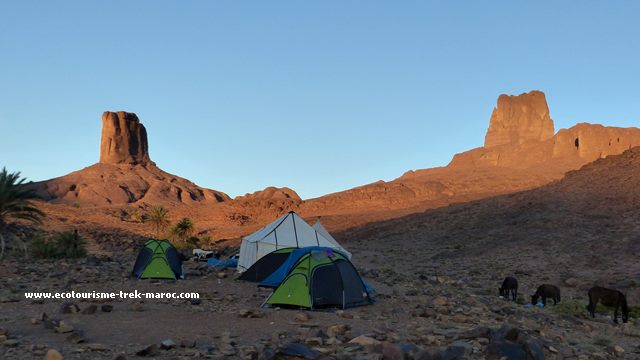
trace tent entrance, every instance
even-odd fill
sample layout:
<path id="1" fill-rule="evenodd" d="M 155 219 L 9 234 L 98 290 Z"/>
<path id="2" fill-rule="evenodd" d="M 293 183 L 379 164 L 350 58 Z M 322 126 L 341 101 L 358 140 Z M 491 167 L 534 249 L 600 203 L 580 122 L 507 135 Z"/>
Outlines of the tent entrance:
<path id="1" fill-rule="evenodd" d="M 342 286 L 342 279 L 338 268 L 332 263 L 329 264 L 321 265 L 315 268 L 312 275 L 311 288 L 311 294 L 313 303 L 313 307 L 317 308 L 337 306 L 344 307 L 344 290 Z"/>

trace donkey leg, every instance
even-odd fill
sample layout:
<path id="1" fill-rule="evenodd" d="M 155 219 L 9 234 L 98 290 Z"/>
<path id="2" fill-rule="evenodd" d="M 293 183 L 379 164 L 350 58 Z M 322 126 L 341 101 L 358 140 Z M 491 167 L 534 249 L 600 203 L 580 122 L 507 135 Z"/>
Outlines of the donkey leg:
<path id="1" fill-rule="evenodd" d="M 592 318 L 595 317 L 594 310 L 595 307 L 591 299 L 589 299 L 589 303 L 586 307 L 589 313 L 592 317 Z"/>
<path id="2" fill-rule="evenodd" d="M 616 305 L 614 311 L 614 323 L 618 324 L 617 316 L 618 318 L 618 313 L 619 305 Z"/>

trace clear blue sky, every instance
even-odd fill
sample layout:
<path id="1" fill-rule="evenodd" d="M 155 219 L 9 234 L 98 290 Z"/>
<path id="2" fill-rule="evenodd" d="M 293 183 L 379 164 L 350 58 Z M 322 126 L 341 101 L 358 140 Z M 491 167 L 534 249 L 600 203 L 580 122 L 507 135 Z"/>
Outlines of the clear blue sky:
<path id="1" fill-rule="evenodd" d="M 379 180 L 391 180 L 407 170 L 446 165 L 454 153 L 482 145 L 492 108 L 500 93 L 516 94 L 534 89 L 545 91 L 557 129 L 585 121 L 620 126 L 638 126 L 640 119 L 640 30 L 638 1 L 309 1 L 4 1 L 0 6 L 0 164 L 35 181 L 59 176 L 98 162 L 101 115 L 104 110 L 124 110 L 137 113 L 148 129 L 150 156 L 163 169 L 233 196 L 275 185 L 292 187 L 305 199 Z"/>

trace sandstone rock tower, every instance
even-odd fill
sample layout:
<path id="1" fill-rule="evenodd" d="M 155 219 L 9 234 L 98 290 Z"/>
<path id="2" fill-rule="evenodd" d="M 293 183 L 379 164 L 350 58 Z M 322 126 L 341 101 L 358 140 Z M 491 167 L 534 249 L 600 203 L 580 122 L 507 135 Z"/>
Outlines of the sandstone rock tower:
<path id="1" fill-rule="evenodd" d="M 550 118 L 549 111 L 544 93 L 539 91 L 532 91 L 516 96 L 504 95 L 500 95 L 498 99 L 497 106 L 493 111 L 490 121 L 489 128 L 485 137 L 485 142 L 484 147 L 487 148 L 507 144 L 520 144 L 532 140 L 537 140 L 542 141 L 552 138 L 554 134 L 554 127 L 553 120 Z"/>
<path id="2" fill-rule="evenodd" d="M 103 113 L 102 120 L 102 130 L 100 148 L 100 163 L 119 164 L 139 164 L 144 165 L 151 162 L 148 152 L 148 146 L 146 129 L 139 120 L 136 114 L 122 111 L 116 112 L 110 112 L 108 111 Z"/>

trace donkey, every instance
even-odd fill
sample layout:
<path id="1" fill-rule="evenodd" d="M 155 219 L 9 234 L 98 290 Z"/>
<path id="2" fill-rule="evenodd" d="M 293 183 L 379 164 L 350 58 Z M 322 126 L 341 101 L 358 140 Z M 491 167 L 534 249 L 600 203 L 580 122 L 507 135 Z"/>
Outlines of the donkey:
<path id="1" fill-rule="evenodd" d="M 556 286 L 548 284 L 544 284 L 539 286 L 535 294 L 531 296 L 531 304 L 536 306 L 538 298 L 542 298 L 542 302 L 545 307 L 546 305 L 546 299 L 549 298 L 553 299 L 555 305 L 561 300 L 560 295 L 560 289 Z"/>
<path id="2" fill-rule="evenodd" d="M 517 297 L 517 293 L 518 285 L 517 279 L 513 277 L 506 277 L 503 282 L 501 287 L 499 288 L 499 292 L 500 296 L 503 296 L 504 298 L 509 299 L 509 295 L 511 295 L 513 301 L 516 301 Z"/>
<path id="3" fill-rule="evenodd" d="M 587 308 L 593 318 L 595 315 L 596 304 L 599 302 L 606 306 L 614 307 L 614 323 L 618 323 L 617 316 L 618 318 L 618 309 L 621 308 L 623 324 L 628 322 L 629 312 L 627 301 L 625 295 L 619 291 L 598 286 L 594 286 L 588 291 L 589 301 Z"/>

